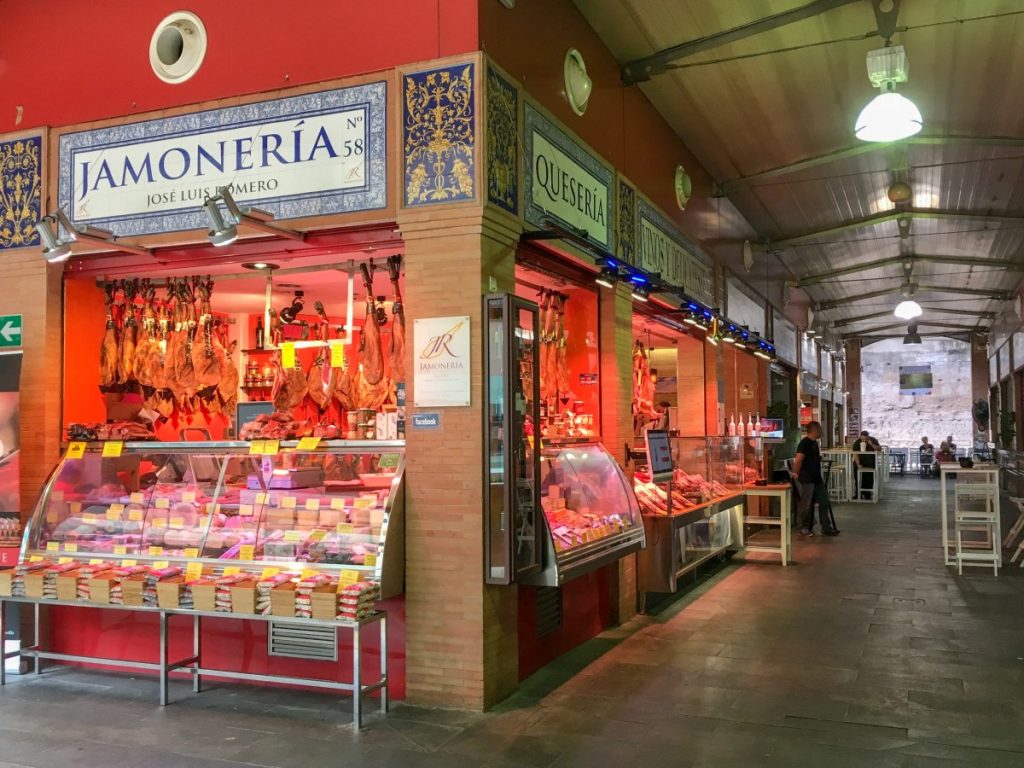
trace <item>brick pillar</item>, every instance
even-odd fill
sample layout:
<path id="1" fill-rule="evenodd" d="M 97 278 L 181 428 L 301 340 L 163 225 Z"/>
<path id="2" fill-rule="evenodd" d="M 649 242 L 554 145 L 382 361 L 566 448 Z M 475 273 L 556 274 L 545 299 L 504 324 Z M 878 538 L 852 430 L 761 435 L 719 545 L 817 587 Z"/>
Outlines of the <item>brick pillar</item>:
<path id="1" fill-rule="evenodd" d="M 972 415 L 973 413 L 973 404 L 979 400 L 989 403 L 989 371 L 987 349 L 985 339 L 978 334 L 972 334 L 970 339 L 972 397 Z M 981 434 L 986 442 L 995 440 L 990 428 L 992 421 L 990 417 L 989 423 L 984 425 L 980 433 L 977 424 L 973 424 L 972 435 Z M 1018 354 L 1015 347 L 1014 352 Z"/>
<path id="2" fill-rule="evenodd" d="M 405 246 L 406 304 L 411 330 L 417 317 L 469 315 L 472 335 L 471 406 L 442 408 L 442 427 L 436 431 L 407 430 L 406 506 L 407 554 L 406 612 L 407 700 L 413 704 L 481 710 L 511 694 L 518 682 L 517 621 L 517 588 L 485 586 L 483 571 L 483 467 L 484 457 L 482 369 L 482 295 L 490 291 L 492 277 L 499 291 L 513 291 L 515 246 L 519 236 L 519 224 L 503 213 L 470 206 L 431 206 L 401 212 L 398 220 Z M 408 397 L 412 414 L 415 394 L 410 376 Z M 409 343 L 407 365 L 412 371 L 414 347 Z"/>
<path id="3" fill-rule="evenodd" d="M 632 393 L 632 301 L 628 286 L 618 284 L 615 289 L 601 289 L 599 295 L 599 345 L 601 400 L 601 427 L 603 442 L 615 460 L 623 463 L 625 446 L 633 442 Z M 636 577 L 636 555 L 629 555 L 611 567 L 614 571 L 612 591 L 613 620 L 620 624 L 635 615 L 637 606 Z"/>
<path id="4" fill-rule="evenodd" d="M 861 345 L 858 340 L 846 341 L 846 387 L 850 394 L 846 401 L 847 432 L 846 439 L 846 444 L 852 444 L 853 440 L 863 428 L 864 419 L 862 404 L 862 382 Z M 858 419 L 851 430 L 850 416 L 855 408 Z"/>

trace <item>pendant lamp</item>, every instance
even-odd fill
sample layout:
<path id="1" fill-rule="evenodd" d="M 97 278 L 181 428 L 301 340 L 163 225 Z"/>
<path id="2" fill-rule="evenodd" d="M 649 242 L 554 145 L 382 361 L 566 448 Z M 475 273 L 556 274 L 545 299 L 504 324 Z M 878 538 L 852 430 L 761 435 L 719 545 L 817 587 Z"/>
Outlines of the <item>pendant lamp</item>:
<path id="1" fill-rule="evenodd" d="M 874 86 L 881 89 L 881 93 L 875 97 L 862 109 L 855 123 L 855 136 L 862 141 L 877 142 L 892 142 L 917 134 L 923 129 L 923 118 L 918 108 L 911 100 L 896 92 L 895 85 L 907 81 L 909 68 L 904 47 L 900 45 L 869 51 L 867 58 L 868 76 Z"/>

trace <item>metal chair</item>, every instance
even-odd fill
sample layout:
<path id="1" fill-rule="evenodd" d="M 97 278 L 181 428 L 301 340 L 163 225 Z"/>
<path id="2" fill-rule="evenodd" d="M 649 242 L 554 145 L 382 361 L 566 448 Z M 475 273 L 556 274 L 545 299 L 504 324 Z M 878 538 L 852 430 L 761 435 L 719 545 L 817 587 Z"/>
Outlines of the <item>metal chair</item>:
<path id="1" fill-rule="evenodd" d="M 934 456 L 934 451 L 922 451 L 920 454 L 919 476 L 923 478 L 928 478 L 933 476 Z"/>

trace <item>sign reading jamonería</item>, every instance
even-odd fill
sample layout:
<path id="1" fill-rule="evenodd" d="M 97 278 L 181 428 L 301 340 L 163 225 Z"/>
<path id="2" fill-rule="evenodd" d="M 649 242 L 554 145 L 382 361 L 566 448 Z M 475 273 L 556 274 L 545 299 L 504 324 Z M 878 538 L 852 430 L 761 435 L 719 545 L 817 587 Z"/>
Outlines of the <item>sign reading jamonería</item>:
<path id="1" fill-rule="evenodd" d="M 60 135 L 58 202 L 76 223 L 103 226 L 120 235 L 141 235 L 206 227 L 202 202 L 220 186 L 231 186 L 236 200 L 271 211 L 283 219 L 383 208 L 387 201 L 386 83 L 378 82 L 341 89 Z"/>
<path id="2" fill-rule="evenodd" d="M 572 228 L 585 231 L 589 239 L 609 250 L 612 244 L 613 192 L 613 172 L 527 101 L 525 105 L 525 219 L 533 225 L 543 228 L 547 219 Z"/>

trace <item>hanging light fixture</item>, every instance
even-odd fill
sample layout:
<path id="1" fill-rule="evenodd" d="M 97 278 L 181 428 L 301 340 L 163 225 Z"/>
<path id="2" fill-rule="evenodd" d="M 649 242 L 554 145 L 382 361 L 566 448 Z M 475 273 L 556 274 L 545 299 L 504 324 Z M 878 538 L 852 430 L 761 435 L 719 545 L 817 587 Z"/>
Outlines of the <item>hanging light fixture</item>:
<path id="1" fill-rule="evenodd" d="M 614 288 L 619 278 L 618 270 L 608 266 L 606 266 L 601 269 L 599 274 L 595 278 L 595 283 L 601 286 L 609 289 Z"/>
<path id="2" fill-rule="evenodd" d="M 923 313 L 921 306 L 915 301 L 910 298 L 899 303 L 894 310 L 894 315 L 898 318 L 908 320 L 918 317 Z"/>
<path id="3" fill-rule="evenodd" d="M 631 296 L 634 300 L 642 302 L 648 302 L 649 298 L 649 288 L 645 285 L 633 283 L 631 286 Z"/>
<path id="4" fill-rule="evenodd" d="M 875 97 L 862 109 L 855 123 L 855 136 L 862 141 L 875 142 L 892 142 L 917 134 L 923 128 L 923 117 L 913 102 L 895 91 L 896 83 L 907 82 L 909 65 L 903 45 L 896 45 L 870 51 L 867 56 L 868 76 L 873 85 L 881 89 L 881 93 Z"/>
<path id="5" fill-rule="evenodd" d="M 908 331 L 903 340 L 903 345 L 921 344 L 922 342 L 921 337 L 917 330 L 918 327 L 916 323 L 912 323 L 908 325 Z"/>

